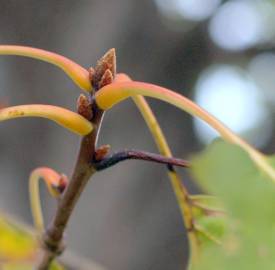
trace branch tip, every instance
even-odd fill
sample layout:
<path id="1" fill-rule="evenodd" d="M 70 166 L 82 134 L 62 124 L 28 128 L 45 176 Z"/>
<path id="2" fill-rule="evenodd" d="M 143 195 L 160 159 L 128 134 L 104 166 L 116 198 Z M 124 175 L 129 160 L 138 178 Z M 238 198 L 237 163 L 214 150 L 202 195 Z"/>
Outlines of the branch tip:
<path id="1" fill-rule="evenodd" d="M 115 49 L 113 48 L 106 52 L 102 58 L 98 61 L 96 66 L 95 68 L 95 72 L 93 78 L 93 85 L 96 90 L 100 89 L 100 83 L 102 80 L 105 82 L 104 86 L 111 83 L 116 74 L 116 58 Z M 112 76 L 109 76 L 111 75 L 105 72 L 108 70 L 110 71 Z M 103 80 L 103 78 L 105 74 L 105 78 Z"/>
<path id="2" fill-rule="evenodd" d="M 112 83 L 114 79 L 113 80 L 113 75 L 110 69 L 107 69 L 103 75 L 99 83 L 99 89 L 107 85 Z"/>

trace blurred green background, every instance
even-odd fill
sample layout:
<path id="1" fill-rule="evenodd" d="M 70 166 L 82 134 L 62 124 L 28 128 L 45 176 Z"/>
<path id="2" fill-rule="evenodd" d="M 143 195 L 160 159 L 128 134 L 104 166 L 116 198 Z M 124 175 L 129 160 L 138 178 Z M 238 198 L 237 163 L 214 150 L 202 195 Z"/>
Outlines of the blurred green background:
<path id="1" fill-rule="evenodd" d="M 127 73 L 135 80 L 150 82 L 170 88 L 194 100 L 216 116 L 251 143 L 267 153 L 273 153 L 275 149 L 275 139 L 274 134 L 275 104 L 275 1 L 263 0 L 138 0 L 94 1 L 90 0 L 6 1 L 0 0 L 0 43 L 26 45 L 42 48 L 65 55 L 86 67 L 94 66 L 97 60 L 110 48 L 115 47 L 117 52 L 118 71 Z M 182 269 L 187 261 L 187 244 L 179 211 L 163 166 L 136 161 L 128 161 L 98 174 L 90 182 L 79 203 L 67 230 L 67 243 L 71 250 L 94 260 L 108 269 L 116 270 L 155 269 Z M 28 178 L 30 171 L 39 166 L 49 166 L 70 176 L 77 153 L 79 138 L 49 121 L 37 119 L 23 119 L 0 123 L 0 208 L 17 216 L 25 222 L 31 223 L 28 195 Z M 13 105 L 33 103 L 52 104 L 74 109 L 79 90 L 61 71 L 50 65 L 26 58 L 1 56 L 0 61 L 0 98 L 3 104 Z M 161 102 L 148 99 L 160 121 L 176 157 L 186 158 L 200 150 L 215 138 L 216 134 L 206 126 L 175 108 Z M 106 114 L 99 143 L 111 144 L 113 150 L 133 148 L 157 152 L 156 148 L 144 123 L 133 103 L 129 100 L 115 107 Z M 45 218 L 50 221 L 56 206 L 42 187 Z M 181 171 L 183 180 L 192 192 L 198 192 L 186 172 Z"/>

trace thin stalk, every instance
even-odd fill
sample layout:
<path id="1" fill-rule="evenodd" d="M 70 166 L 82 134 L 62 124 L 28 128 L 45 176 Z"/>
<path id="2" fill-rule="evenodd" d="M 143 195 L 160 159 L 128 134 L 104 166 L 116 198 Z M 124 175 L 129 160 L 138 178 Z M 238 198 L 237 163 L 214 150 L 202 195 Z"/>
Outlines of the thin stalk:
<path id="1" fill-rule="evenodd" d="M 80 88 L 86 91 L 91 92 L 92 90 L 92 86 L 89 77 L 89 72 L 81 66 L 69 59 L 61 55 L 55 53 L 40 49 L 29 47 L 24 46 L 8 45 L 0 45 L 0 55 L 12 55 L 23 56 L 38 59 L 52 64 L 62 69 Z"/>
<path id="2" fill-rule="evenodd" d="M 186 228 L 188 236 L 191 254 L 190 261 L 196 261 L 198 257 L 199 253 L 199 245 L 197 237 L 193 225 L 193 217 L 191 208 L 189 204 L 189 194 L 187 190 L 182 183 L 179 176 L 173 167 L 168 167 L 168 175 L 170 179 L 178 204 L 180 209 L 182 218 Z M 140 96 L 136 96 L 132 98 L 142 114 L 145 121 L 151 132 L 160 152 L 161 152 L 168 157 L 172 157 L 172 154 L 170 148 L 164 135 L 157 120 L 147 102 L 144 97 Z"/>
<path id="3" fill-rule="evenodd" d="M 258 167 L 274 181 L 275 181 L 275 171 L 268 162 L 266 157 L 248 144 L 234 133 L 216 118 L 193 102 L 185 97 L 168 89 L 158 86 L 146 83 L 133 81 L 131 82 L 118 82 L 105 86 L 96 93 L 96 102 L 101 109 L 107 110 L 111 108 L 111 107 L 129 97 L 134 97 L 138 95 L 147 96 L 162 100 L 171 104 L 185 111 L 190 114 L 199 118 L 210 125 L 213 128 L 222 136 L 224 140 L 237 145 L 247 152 Z"/>
<path id="4" fill-rule="evenodd" d="M 191 256 L 190 257 L 189 264 L 192 262 L 197 261 L 199 254 L 199 245 L 195 230 L 193 224 L 193 216 L 191 207 L 189 201 L 189 194 L 187 190 L 182 183 L 179 176 L 172 166 L 168 166 L 168 175 L 175 195 L 178 203 L 181 214 L 185 227 L 187 231 L 190 249 Z M 132 97 L 133 100 L 143 117 L 154 139 L 160 153 L 165 156 L 172 157 L 172 153 L 166 139 L 164 134 L 155 116 L 149 105 L 143 96 L 137 95 Z M 118 74 L 115 81 L 131 81 L 130 77 L 125 74 Z"/>
<path id="5" fill-rule="evenodd" d="M 183 185 L 181 181 L 179 176 L 173 167 L 168 167 L 168 175 L 170 179 L 173 189 L 175 195 L 180 209 L 182 218 L 186 228 L 188 236 L 191 254 L 190 261 L 196 261 L 198 257 L 199 253 L 199 245 L 198 240 L 193 227 L 193 217 L 191 208 L 189 204 L 189 194 L 187 190 Z M 168 157 L 172 157 L 172 153 L 165 137 L 155 116 L 147 102 L 144 97 L 140 96 L 134 96 L 133 99 L 136 105 L 140 111 L 147 125 L 150 130 L 153 137 L 157 145 L 160 152 L 164 155 Z"/>

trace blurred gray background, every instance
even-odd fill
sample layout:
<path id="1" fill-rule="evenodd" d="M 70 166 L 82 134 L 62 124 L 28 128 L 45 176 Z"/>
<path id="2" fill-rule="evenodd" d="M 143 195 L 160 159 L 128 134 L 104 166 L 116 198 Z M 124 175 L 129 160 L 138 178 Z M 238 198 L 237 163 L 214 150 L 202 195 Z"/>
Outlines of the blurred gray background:
<path id="1" fill-rule="evenodd" d="M 273 153 L 275 149 L 274 126 L 275 80 L 275 53 L 274 49 L 275 35 L 275 1 L 270 0 L 156 0 L 76 1 L 0 0 L 0 43 L 26 45 L 42 48 L 65 55 L 86 67 L 94 66 L 97 60 L 110 48 L 116 47 L 119 72 L 127 72 L 133 79 L 162 85 L 179 92 L 194 100 L 218 117 L 233 129 L 266 153 Z M 164 166 L 137 161 L 127 161 L 98 174 L 91 180 L 74 213 L 67 231 L 67 243 L 71 250 L 95 261 L 110 270 L 184 269 L 187 261 L 187 243 L 179 211 Z M 39 166 L 49 166 L 70 176 L 77 153 L 80 138 L 49 121 L 40 119 L 23 119 L 0 123 L 0 208 L 17 216 L 24 221 L 31 224 L 28 194 L 28 176 L 33 169 Z M 0 99 L 2 103 L 12 105 L 35 103 L 54 104 L 75 110 L 75 103 L 80 91 L 59 69 L 48 64 L 20 57 L 0 56 Z M 177 109 L 164 103 L 148 99 L 161 123 L 176 157 L 187 158 L 193 153 L 203 149 L 216 135 L 204 125 Z M 114 151 L 126 148 L 133 148 L 157 152 L 156 148 L 138 111 L 130 100 L 113 108 L 105 117 L 99 144 L 111 144 Z M 45 217 L 48 222 L 54 213 L 55 205 L 41 185 Z M 186 172 L 180 170 L 184 182 L 192 193 L 198 191 Z"/>

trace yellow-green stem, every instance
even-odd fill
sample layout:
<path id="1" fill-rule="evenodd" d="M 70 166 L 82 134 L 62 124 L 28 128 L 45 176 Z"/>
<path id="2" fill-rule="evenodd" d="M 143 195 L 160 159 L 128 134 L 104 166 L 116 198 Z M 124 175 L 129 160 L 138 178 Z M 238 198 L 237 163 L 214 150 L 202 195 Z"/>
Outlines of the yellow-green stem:
<path id="1" fill-rule="evenodd" d="M 188 232 L 188 236 L 191 255 L 190 262 L 197 261 L 199 254 L 199 244 L 193 226 L 193 220 L 192 211 L 189 204 L 188 199 L 189 195 L 188 192 L 181 182 L 180 178 L 176 171 L 169 170 L 168 173 L 179 207 L 183 221 Z M 143 117 L 154 139 L 160 153 L 165 156 L 172 157 L 172 153 L 166 139 L 164 134 L 155 116 L 149 105 L 143 96 L 138 95 L 132 97 L 133 100 Z M 116 82 L 120 81 L 121 82 L 131 81 L 130 77 L 125 74 L 117 74 L 115 81 Z"/>
<path id="2" fill-rule="evenodd" d="M 188 192 L 181 182 L 180 178 L 176 171 L 168 171 L 168 175 L 170 179 L 180 210 L 183 221 L 188 232 L 188 236 L 190 248 L 191 256 L 190 261 L 197 261 L 199 251 L 198 240 L 195 234 L 195 230 L 193 228 L 193 221 L 192 212 L 190 207 L 188 203 Z M 152 111 L 144 97 L 140 96 L 134 96 L 133 99 L 135 103 L 139 109 L 158 147 L 160 153 L 168 157 L 172 157 L 172 154 L 166 139 L 155 116 Z"/>

